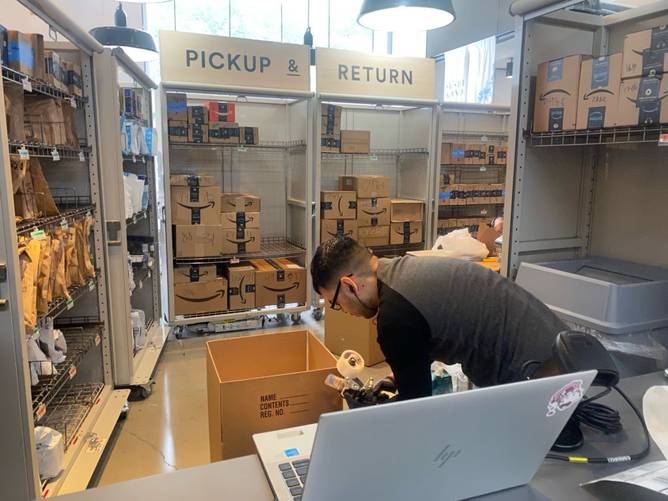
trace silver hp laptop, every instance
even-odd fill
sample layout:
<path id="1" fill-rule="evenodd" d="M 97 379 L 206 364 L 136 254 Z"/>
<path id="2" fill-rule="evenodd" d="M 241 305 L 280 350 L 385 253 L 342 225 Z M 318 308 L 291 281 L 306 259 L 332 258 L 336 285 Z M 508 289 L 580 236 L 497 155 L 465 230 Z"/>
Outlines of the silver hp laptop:
<path id="1" fill-rule="evenodd" d="M 255 445 L 276 498 L 280 501 L 340 501 L 346 499 L 418 500 L 425 499 L 452 500 L 472 497 L 525 484 L 529 482 L 596 375 L 596 370 L 548 378 L 321 415 L 318 424 L 253 435 Z"/>

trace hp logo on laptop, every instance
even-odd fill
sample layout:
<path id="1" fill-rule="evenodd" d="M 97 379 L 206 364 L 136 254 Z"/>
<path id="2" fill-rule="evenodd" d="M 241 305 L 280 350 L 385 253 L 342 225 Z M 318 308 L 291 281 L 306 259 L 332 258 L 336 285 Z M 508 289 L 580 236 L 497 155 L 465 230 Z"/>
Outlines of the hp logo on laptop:
<path id="1" fill-rule="evenodd" d="M 439 469 L 443 468 L 450 460 L 457 457 L 461 453 L 461 449 L 453 449 L 450 444 L 447 444 L 438 454 L 433 461 Z"/>

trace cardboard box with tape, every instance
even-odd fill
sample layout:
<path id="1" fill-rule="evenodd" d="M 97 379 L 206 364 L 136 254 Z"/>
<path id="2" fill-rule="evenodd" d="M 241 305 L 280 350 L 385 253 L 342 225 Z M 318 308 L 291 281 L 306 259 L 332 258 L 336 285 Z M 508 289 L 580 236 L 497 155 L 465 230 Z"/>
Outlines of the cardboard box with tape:
<path id="1" fill-rule="evenodd" d="M 189 127 L 187 121 L 180 121 L 170 119 L 168 122 L 168 135 L 170 143 L 184 143 L 188 142 L 188 135 Z"/>
<path id="2" fill-rule="evenodd" d="M 256 307 L 276 305 L 283 308 L 286 304 L 304 304 L 306 300 L 306 269 L 288 259 L 282 258 L 263 260 L 250 260 L 256 271 L 255 277 L 256 283 Z"/>
<path id="3" fill-rule="evenodd" d="M 261 208 L 260 198 L 253 195 L 242 193 L 223 193 L 221 196 L 221 204 L 220 206 L 221 212 L 245 212 L 249 213 L 260 212 Z"/>
<path id="4" fill-rule="evenodd" d="M 313 334 L 304 330 L 214 340 L 207 343 L 207 384 L 210 454 L 212 462 L 256 453 L 252 438 L 253 434 L 309 424 L 317 422 L 321 414 L 342 410 L 342 400 L 339 394 L 322 383 L 328 374 L 336 372 L 336 359 Z"/>
<path id="5" fill-rule="evenodd" d="M 240 144 L 240 129 L 239 125 L 235 123 L 217 122 L 209 122 L 208 129 L 208 137 L 209 143 L 216 144 Z"/>
<path id="6" fill-rule="evenodd" d="M 357 196 L 355 192 L 347 191 L 321 191 L 320 213 L 322 219 L 356 219 L 357 215 Z"/>
<path id="7" fill-rule="evenodd" d="M 339 136 L 330 135 L 326 136 L 321 136 L 321 153 L 340 153 L 341 141 Z"/>
<path id="8" fill-rule="evenodd" d="M 333 220 L 329 219 L 323 219 L 321 222 L 321 237 L 320 242 L 323 243 L 331 239 L 336 238 L 350 237 L 357 240 L 358 236 L 358 223 L 356 220 L 344 219 Z"/>
<path id="9" fill-rule="evenodd" d="M 240 144 L 245 145 L 259 145 L 259 127 L 252 127 L 244 126 L 240 128 Z"/>
<path id="10" fill-rule="evenodd" d="M 209 122 L 225 122 L 232 123 L 236 122 L 236 107 L 234 102 L 225 102 L 209 101 L 206 107 L 208 111 L 208 118 Z"/>
<path id="11" fill-rule="evenodd" d="M 619 94 L 621 79 L 622 53 L 609 56 L 582 60 L 579 89 L 579 99 L 577 115 L 577 129 L 581 130 L 588 129 L 599 129 L 605 127 L 614 127 L 616 123 L 616 115 L 619 103 Z"/>
<path id="12" fill-rule="evenodd" d="M 226 255 L 233 255 L 260 252 L 261 248 L 261 237 L 260 230 L 255 228 L 237 229 L 224 229 L 221 227 L 222 236 L 221 249 L 221 254 Z"/>
<path id="13" fill-rule="evenodd" d="M 663 123 L 668 123 L 668 79 L 665 75 L 663 79 L 651 78 L 634 78 L 623 80 L 620 87 L 620 96 L 616 122 L 616 126 L 648 126 Z"/>
<path id="14" fill-rule="evenodd" d="M 7 66 L 14 70 L 32 77 L 35 65 L 35 59 L 31 36 L 27 34 L 14 30 L 7 30 L 7 55 L 8 59 Z"/>
<path id="15" fill-rule="evenodd" d="M 358 226 L 385 226 L 390 224 L 390 211 L 391 209 L 390 198 L 358 198 L 357 203 L 357 218 Z"/>
<path id="16" fill-rule="evenodd" d="M 584 56 L 580 55 L 573 55 L 566 57 L 539 64 L 536 88 L 533 128 L 534 132 L 554 132 L 568 130 L 575 130 L 577 126 L 577 113 L 581 67 Z"/>
<path id="17" fill-rule="evenodd" d="M 205 282 L 217 279 L 217 269 L 216 265 L 181 265 L 179 266 L 175 266 L 173 270 L 175 284 L 198 282 Z"/>
<path id="18" fill-rule="evenodd" d="M 187 106 L 188 116 L 188 120 L 189 124 L 194 125 L 208 125 L 209 121 L 209 113 L 207 107 L 203 106 Z"/>
<path id="19" fill-rule="evenodd" d="M 175 254 L 176 258 L 187 257 L 208 257 L 219 256 L 223 247 L 223 229 L 218 225 L 173 225 L 174 236 Z"/>
<path id="20" fill-rule="evenodd" d="M 34 59 L 33 73 L 33 77 L 40 80 L 46 80 L 45 54 L 44 39 L 42 34 L 31 33 L 30 36 Z M 82 96 L 81 77 L 81 69 L 79 64 L 74 65 L 78 68 L 79 78 L 79 85 L 73 93 L 70 89 L 70 92 L 78 96 Z"/>
<path id="21" fill-rule="evenodd" d="M 354 130 L 341 130 L 341 153 L 370 154 L 370 131 Z"/>
<path id="22" fill-rule="evenodd" d="M 332 353 L 339 355 L 346 350 L 353 350 L 363 356 L 366 366 L 372 366 L 384 361 L 385 357 L 377 341 L 377 332 L 376 319 L 367 319 L 350 315 L 340 311 L 333 310 L 327 305 L 325 316 L 325 345 Z"/>
<path id="23" fill-rule="evenodd" d="M 622 79 L 645 77 L 654 77 L 661 78 L 662 74 L 668 72 L 668 25 L 665 25 L 625 35 L 624 41 L 623 56 Z"/>
<path id="24" fill-rule="evenodd" d="M 445 143 L 442 145 L 441 164 L 447 164 L 460 165 L 465 163 L 466 155 L 466 144 L 460 143 Z"/>
<path id="25" fill-rule="evenodd" d="M 411 222 L 396 223 L 392 222 L 390 230 L 390 245 L 411 244 L 422 243 L 422 221 L 409 221 Z"/>
<path id="26" fill-rule="evenodd" d="M 391 199 L 391 222 L 399 222 L 422 221 L 423 217 L 424 202 L 418 200 L 406 199 Z"/>
<path id="27" fill-rule="evenodd" d="M 250 228 L 259 229 L 261 228 L 260 221 L 260 212 L 226 212 L 221 214 L 221 219 L 220 224 L 225 229 L 243 229 Z"/>
<path id="28" fill-rule="evenodd" d="M 228 298 L 230 310 L 237 310 L 255 308 L 255 268 L 249 263 L 241 263 L 239 264 L 231 264 L 227 266 L 225 271 L 228 282 Z"/>
<path id="29" fill-rule="evenodd" d="M 184 93 L 167 93 L 167 113 L 169 121 L 178 121 L 187 122 L 188 118 L 187 95 Z"/>
<path id="30" fill-rule="evenodd" d="M 390 225 L 384 226 L 358 227 L 358 242 L 367 247 L 377 247 L 390 245 Z"/>
<path id="31" fill-rule="evenodd" d="M 172 224 L 183 225 L 215 225 L 220 224 L 220 214 L 218 205 L 220 200 L 220 191 L 218 187 L 213 185 L 213 178 L 209 176 L 187 176 L 186 185 L 183 184 L 183 176 L 170 176 L 171 192 L 171 216 Z"/>
<path id="32" fill-rule="evenodd" d="M 384 198 L 390 196 L 390 181 L 387 176 L 371 175 L 359 175 L 355 176 L 339 176 L 339 189 L 343 191 L 355 191 L 358 198 Z"/>
<path id="33" fill-rule="evenodd" d="M 201 144 L 205 144 L 209 143 L 209 125 L 193 124 L 188 123 L 188 142 L 193 143 Z"/>
<path id="34" fill-rule="evenodd" d="M 175 283 L 174 288 L 174 302 L 175 312 L 177 315 L 200 314 L 227 311 L 227 279 L 218 277 L 212 280 L 196 282 L 182 283 Z"/>

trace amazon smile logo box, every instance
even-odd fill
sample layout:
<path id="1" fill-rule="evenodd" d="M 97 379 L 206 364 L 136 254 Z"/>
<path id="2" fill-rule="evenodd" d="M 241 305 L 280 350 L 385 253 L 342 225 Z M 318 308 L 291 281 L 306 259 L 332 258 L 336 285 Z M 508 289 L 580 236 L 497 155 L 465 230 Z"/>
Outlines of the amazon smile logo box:
<path id="1" fill-rule="evenodd" d="M 305 304 L 306 298 L 306 269 L 288 259 L 280 258 L 279 259 L 251 260 L 251 264 L 255 267 L 256 303 L 257 307 L 276 305 L 280 308 L 290 304 Z"/>

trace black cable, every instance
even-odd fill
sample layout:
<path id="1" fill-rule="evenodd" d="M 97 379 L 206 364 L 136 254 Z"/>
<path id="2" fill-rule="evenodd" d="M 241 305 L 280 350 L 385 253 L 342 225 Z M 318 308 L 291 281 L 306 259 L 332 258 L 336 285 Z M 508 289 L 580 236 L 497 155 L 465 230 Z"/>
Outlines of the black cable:
<path id="1" fill-rule="evenodd" d="M 608 388 L 595 396 L 584 400 L 583 400 L 573 415 L 573 419 L 578 422 L 607 433 L 615 433 L 622 430 L 620 416 L 618 412 L 605 405 L 592 402 L 612 391 Z M 612 386 L 619 393 L 632 409 L 640 421 L 643 428 L 645 439 L 645 445 L 641 452 L 635 454 L 624 456 L 602 457 L 570 456 L 548 453 L 545 458 L 580 464 L 589 463 L 601 464 L 629 462 L 643 458 L 649 453 L 651 444 L 648 428 L 641 413 L 637 408 L 620 388 Z"/>

